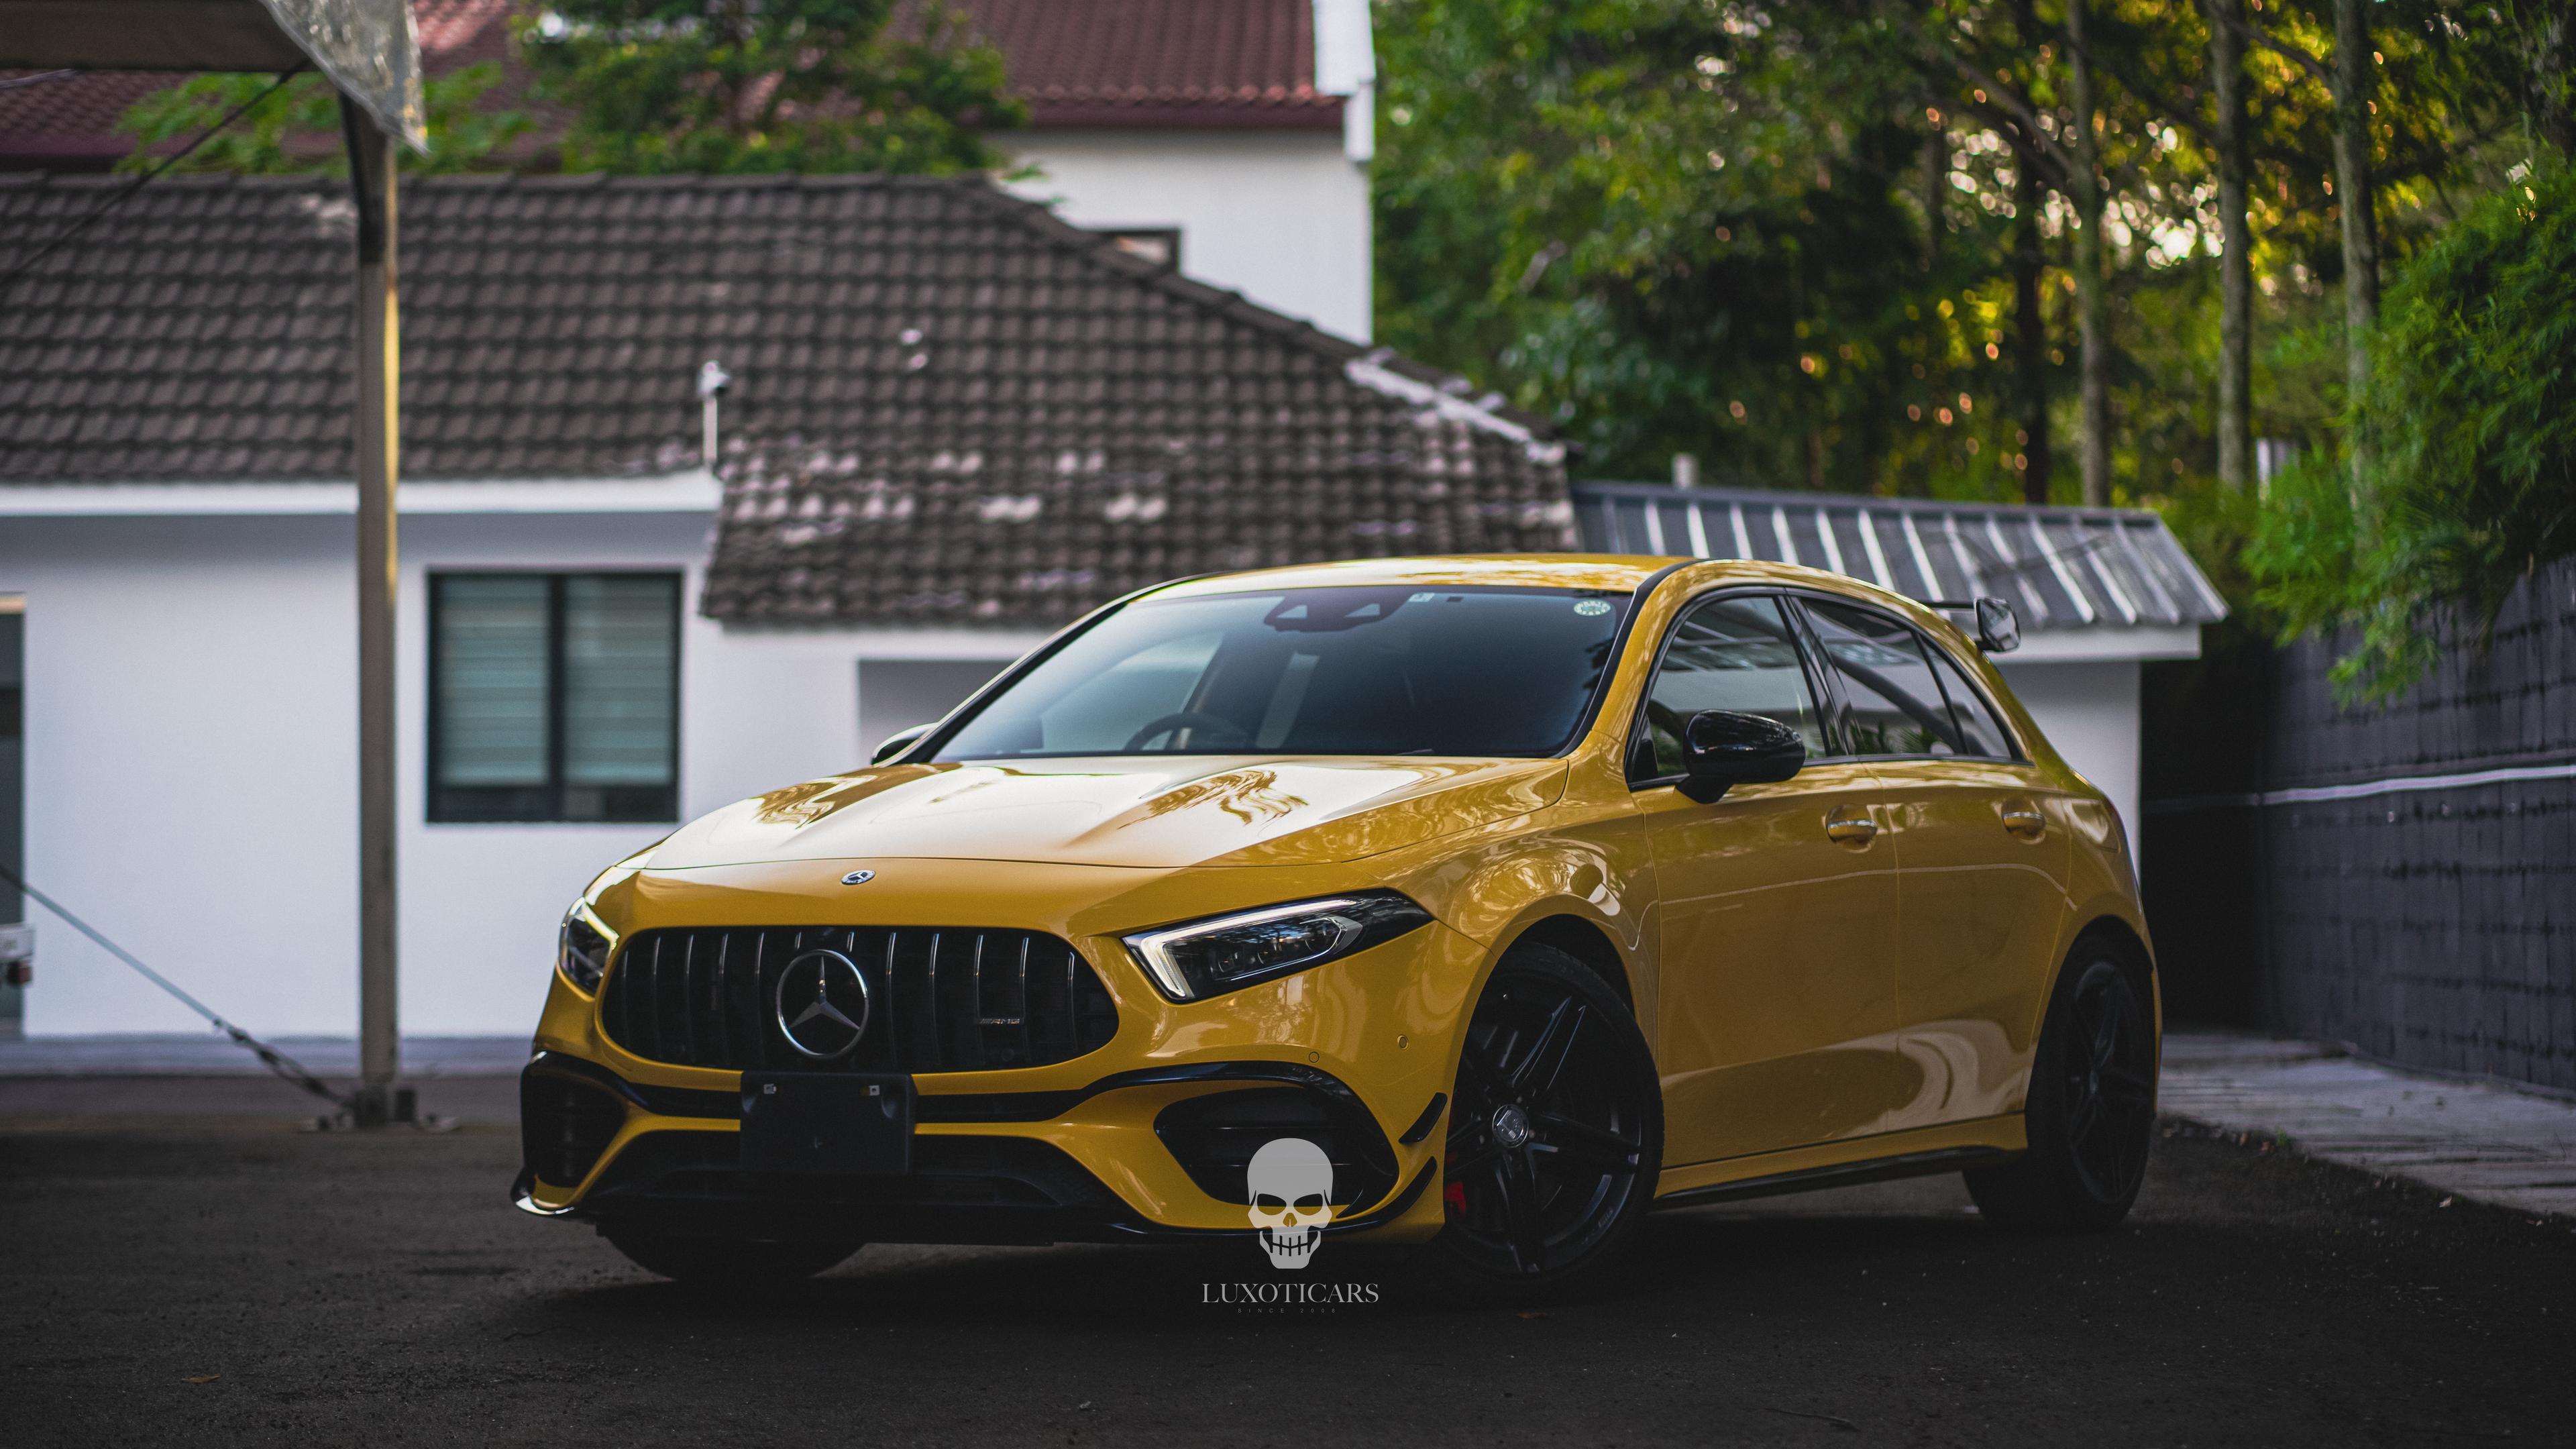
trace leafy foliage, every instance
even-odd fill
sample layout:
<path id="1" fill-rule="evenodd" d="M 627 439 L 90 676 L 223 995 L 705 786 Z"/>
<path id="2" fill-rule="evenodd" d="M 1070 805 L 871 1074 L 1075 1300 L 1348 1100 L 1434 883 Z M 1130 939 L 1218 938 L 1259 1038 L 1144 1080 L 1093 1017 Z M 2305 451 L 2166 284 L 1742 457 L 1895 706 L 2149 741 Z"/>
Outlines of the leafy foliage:
<path id="1" fill-rule="evenodd" d="M 1657 477 L 1671 452 L 1697 453 L 1716 481 L 1958 496 L 2018 497 L 2011 250 L 2020 170 L 2037 165 L 2045 263 L 2038 372 L 2060 446 L 2074 432 L 2074 323 L 2063 153 L 2070 134 L 2062 3 L 2006 0 L 1381 0 L 1378 27 L 1385 79 L 1377 192 L 1380 336 L 1396 347 L 1493 381 L 1523 407 L 1560 419 L 1594 476 Z M 2218 220 L 2203 11 L 2164 0 L 2092 0 L 2113 344 L 2113 479 L 2125 500 L 2147 503 L 2205 485 L 2214 464 Z M 2382 66 L 2376 160 L 2385 248 L 2401 258 L 2450 221 L 2454 193 L 2497 183 L 2515 142 L 2515 40 L 2477 9 L 2448 0 L 2387 0 L 2373 9 Z M 2327 90 L 2311 64 L 2332 48 L 2328 0 L 2269 0 L 2255 13 L 2280 48 L 2250 48 L 2259 336 L 2274 339 L 2328 316 L 2341 267 Z M 2273 350 L 2256 382 L 2258 436 L 2329 441 L 2341 396 L 2331 353 Z M 2018 130 L 2044 155 L 2031 164 L 2008 142 Z"/>
<path id="2" fill-rule="evenodd" d="M 2368 390 L 2352 407 L 2352 419 L 2369 441 L 2370 468 L 2357 495 L 2346 474 L 2321 457 L 2277 480 L 2249 553 L 2266 604 L 2277 610 L 2287 635 L 2346 623 L 2360 626 L 2359 644 L 2337 667 L 2337 683 L 2350 695 L 2386 698 L 2421 678 L 2438 654 L 2438 624 L 2455 613 L 2483 635 L 2515 586 L 2534 567 L 2576 553 L 2576 168 L 2558 163 L 2529 174 L 2470 210 L 2406 268 L 2386 294 Z"/>
<path id="3" fill-rule="evenodd" d="M 934 2 L 906 8 L 898 25 L 894 0 L 556 0 L 551 9 L 521 21 L 518 37 L 548 96 L 571 105 L 577 115 L 563 143 L 566 169 L 630 173 L 863 172 L 940 174 L 993 168 L 1001 159 L 979 132 L 1026 124 L 1025 107 L 1005 93 L 1001 55 L 990 47 L 965 43 L 956 13 Z"/>
<path id="4" fill-rule="evenodd" d="M 1403 350 L 1499 380 L 1519 403 L 1565 422 L 1595 474 L 1653 477 L 1673 450 L 1702 455 L 1712 478 L 1773 486 L 1895 486 L 1955 472 L 1957 491 L 2012 491 L 1998 464 L 2012 452 L 1999 394 L 1990 257 L 1931 245 L 1919 185 L 1924 130 L 1893 30 L 1863 25 L 1798 30 L 1751 11 L 1672 0 L 1397 0 L 1379 10 L 1387 87 L 1378 172 L 1380 336 Z M 1968 221 L 1990 253 L 1992 225 Z"/>
<path id="5" fill-rule="evenodd" d="M 345 171 L 336 94 L 326 78 L 310 73 L 298 75 L 176 164 L 173 170 L 211 173 L 262 174 Z M 501 76 L 499 64 L 486 61 L 426 80 L 423 89 L 429 152 L 419 156 L 402 147 L 406 171 L 431 174 L 495 168 L 509 144 L 530 129 L 531 119 L 523 110 L 486 108 L 484 100 Z M 187 143 L 272 86 L 275 76 L 254 73 L 208 73 L 138 100 L 119 121 L 120 130 L 137 138 L 136 150 L 118 164 L 121 170 L 143 170 L 155 165 L 167 146 Z"/>

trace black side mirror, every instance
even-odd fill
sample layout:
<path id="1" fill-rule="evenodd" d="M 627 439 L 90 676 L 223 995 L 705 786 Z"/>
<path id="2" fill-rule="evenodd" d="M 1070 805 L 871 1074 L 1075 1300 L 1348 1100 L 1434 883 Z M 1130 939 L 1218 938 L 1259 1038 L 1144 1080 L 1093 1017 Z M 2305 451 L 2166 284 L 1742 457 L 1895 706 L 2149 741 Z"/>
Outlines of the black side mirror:
<path id="1" fill-rule="evenodd" d="M 1990 597 L 1981 597 L 1974 600 L 1978 643 L 1981 650 L 1990 655 L 2009 653 L 2018 648 L 2022 638 L 2016 612 L 2006 600 Z"/>
<path id="2" fill-rule="evenodd" d="M 1705 710 L 1691 715 L 1683 731 L 1685 780 L 1680 788 L 1683 794 L 1702 803 L 1714 802 L 1735 784 L 1776 782 L 1791 779 L 1803 768 L 1806 756 L 1804 741 L 1795 729 L 1764 716 L 1725 710 Z"/>
<path id="3" fill-rule="evenodd" d="M 902 753 L 923 737 L 934 726 L 925 723 L 900 730 L 890 735 L 876 748 L 870 759 L 870 765 L 881 763 Z"/>

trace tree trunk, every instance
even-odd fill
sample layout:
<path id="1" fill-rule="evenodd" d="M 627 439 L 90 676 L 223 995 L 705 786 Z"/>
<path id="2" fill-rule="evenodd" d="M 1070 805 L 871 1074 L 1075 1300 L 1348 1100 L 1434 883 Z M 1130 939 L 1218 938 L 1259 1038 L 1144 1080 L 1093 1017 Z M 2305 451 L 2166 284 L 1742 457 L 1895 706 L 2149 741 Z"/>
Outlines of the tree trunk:
<path id="1" fill-rule="evenodd" d="M 2077 216 L 2073 256 L 2081 350 L 2080 369 L 2081 467 L 2084 503 L 2088 506 L 2106 506 L 2110 500 L 2109 328 L 2102 236 L 2105 196 L 2099 164 L 2094 80 L 2087 50 L 2087 0 L 2068 0 L 2066 18 L 2070 56 L 2069 100 L 2075 115 L 2073 196 Z M 2359 4 L 2365 0 L 2338 0 L 2338 4 Z"/>
<path id="2" fill-rule="evenodd" d="M 2534 134 L 2565 156 L 2576 156 L 2576 96 L 2570 95 L 2569 74 L 2572 50 L 2576 50 L 2576 20 L 2572 20 L 2563 0 L 2544 0 L 2515 7 L 2528 15 L 2523 27 L 2529 59 L 2530 121 Z"/>
<path id="3" fill-rule="evenodd" d="M 2021 446 L 2025 459 L 2022 482 L 2025 502 L 2042 506 L 2049 501 L 2052 464 L 2048 398 L 2048 339 L 2043 299 L 2045 253 L 2040 222 L 2046 191 L 2027 156 L 2016 160 L 2014 189 L 2016 218 L 2012 264 L 2015 293 L 2015 421 L 2025 438 Z"/>
<path id="4" fill-rule="evenodd" d="M 1946 211 L 1950 164 L 1945 131 L 1937 124 L 1924 141 L 1921 158 L 1921 200 L 1925 216 L 1923 267 L 1928 272 L 1935 268 L 1948 230 Z"/>
<path id="5" fill-rule="evenodd" d="M 2372 114 L 2369 107 L 2376 71 L 2368 30 L 2367 7 L 2373 0 L 2334 0 L 2336 35 L 2334 76 L 2336 189 L 2340 216 L 2344 268 L 2347 366 L 2350 397 L 2357 404 L 2368 382 L 2368 338 L 2378 313 L 2379 283 L 2373 183 L 2370 175 Z M 2361 427 L 2354 427 L 2349 444 L 2357 480 L 2366 475 L 2366 447 Z"/>
<path id="6" fill-rule="evenodd" d="M 2250 414 L 2252 301 L 2253 287 L 2247 189 L 2250 170 L 2243 57 L 2244 0 L 2208 0 L 2211 63 L 2216 113 L 2215 140 L 2219 163 L 2219 206 L 2222 225 L 2221 288 L 2222 307 L 2217 416 L 2218 474 L 2223 485 L 2241 490 L 2255 483 Z"/>

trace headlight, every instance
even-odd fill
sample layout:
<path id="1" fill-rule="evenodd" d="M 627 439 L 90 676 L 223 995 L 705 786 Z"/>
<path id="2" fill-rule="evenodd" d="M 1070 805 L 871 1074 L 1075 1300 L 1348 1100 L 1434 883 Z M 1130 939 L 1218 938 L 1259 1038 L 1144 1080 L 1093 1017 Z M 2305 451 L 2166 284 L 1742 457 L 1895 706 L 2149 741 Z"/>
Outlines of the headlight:
<path id="1" fill-rule="evenodd" d="M 1422 907 L 1393 891 L 1368 891 L 1236 913 L 1125 936 L 1123 941 L 1166 995 L 1186 1002 L 1226 992 L 1335 960 L 1404 934 L 1433 919 Z"/>
<path id="2" fill-rule="evenodd" d="M 569 982 L 585 993 L 596 992 L 614 945 L 614 938 L 581 902 L 577 901 L 566 913 L 559 931 L 558 968 Z"/>

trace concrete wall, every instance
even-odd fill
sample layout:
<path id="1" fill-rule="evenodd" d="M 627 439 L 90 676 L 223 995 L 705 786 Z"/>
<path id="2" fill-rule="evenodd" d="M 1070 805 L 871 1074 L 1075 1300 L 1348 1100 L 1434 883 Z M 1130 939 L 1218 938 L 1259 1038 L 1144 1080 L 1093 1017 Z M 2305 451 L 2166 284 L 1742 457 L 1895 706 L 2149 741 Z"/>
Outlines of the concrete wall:
<path id="1" fill-rule="evenodd" d="M 2332 667 L 2359 643 L 2354 630 L 2307 636 L 2282 649 L 2241 636 L 2197 669 L 2154 670 L 2147 704 L 2157 727 L 2149 774 L 2154 801 L 2145 900 L 2180 1016 L 2330 1042 L 2401 1063 L 2576 1092 L 2576 558 L 2535 568 L 2509 594 L 2485 637 L 2453 621 L 2438 627 L 2432 668 L 2393 699 L 2345 705 L 2332 684 Z"/>
<path id="2" fill-rule="evenodd" d="M 1076 225 L 1092 228 L 1179 228 L 1182 270 L 1192 278 L 1242 292 L 1256 302 L 1348 339 L 1367 342 L 1371 334 L 1371 216 L 1367 170 L 1346 153 L 1343 133 L 1336 131 L 1068 131 L 1022 133 L 1000 138 L 1004 150 L 1044 174 L 1009 186 L 1024 197 L 1058 202 L 1059 215 Z"/>
<path id="3" fill-rule="evenodd" d="M 348 517 L 0 518 L 0 591 L 27 598 L 27 862 L 36 884 L 221 1011 L 257 1032 L 346 1035 L 354 1030 L 354 529 Z M 860 656 L 1012 659 L 1037 636 L 964 631 L 727 633 L 694 614 L 708 523 L 705 514 L 406 517 L 399 631 L 403 1029 L 412 1034 L 518 1033 L 530 1028 L 544 988 L 555 920 L 596 870 L 665 833 L 653 825 L 425 824 L 425 570 L 440 568 L 672 568 L 689 574 L 682 658 L 681 790 L 683 819 L 743 795 L 862 763 L 856 662 Z M 39 971 L 26 1005 L 29 1034 L 193 1030 L 197 1019 L 38 907 Z"/>

